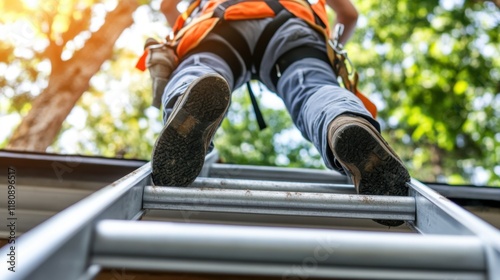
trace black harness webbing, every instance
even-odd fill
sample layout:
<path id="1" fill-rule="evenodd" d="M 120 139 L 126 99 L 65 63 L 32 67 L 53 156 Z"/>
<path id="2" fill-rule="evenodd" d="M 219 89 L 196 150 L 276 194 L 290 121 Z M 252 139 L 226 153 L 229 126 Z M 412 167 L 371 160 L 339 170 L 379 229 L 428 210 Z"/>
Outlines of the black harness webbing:
<path id="1" fill-rule="evenodd" d="M 253 92 L 250 82 L 248 82 L 246 83 L 249 94 L 256 118 L 257 122 L 259 126 L 260 130 L 267 128 L 267 125 L 263 117 L 263 115 L 260 109 L 254 93 Z"/>
<path id="2" fill-rule="evenodd" d="M 187 54 L 183 57 L 189 57 L 189 55 L 193 53 L 208 52 L 215 54 L 222 58 L 229 66 L 234 77 L 240 77 L 242 73 L 241 65 L 236 53 L 224 43 L 210 38 L 205 38 L 201 43 Z M 247 44 L 245 39 L 238 31 L 227 24 L 221 24 L 225 20 L 221 20 L 214 28 L 212 32 L 224 38 L 237 52 L 243 59 L 248 70 L 251 65 L 251 59 L 245 59 L 252 56 L 249 46 Z"/>
<path id="3" fill-rule="evenodd" d="M 231 50 L 228 46 L 221 42 L 216 40 L 212 40 L 204 40 L 202 44 L 200 44 L 195 48 L 185 55 L 186 58 L 190 56 L 190 54 L 195 53 L 209 52 L 218 56 L 225 60 L 228 64 L 234 77 L 238 77 L 242 72 L 240 64 L 238 59 L 235 53 L 231 51 Z"/>
<path id="4" fill-rule="evenodd" d="M 238 0 L 229 0 L 219 5 L 214 11 L 214 16 L 219 18 L 219 21 L 211 32 L 217 34 L 225 39 L 236 51 L 243 60 L 248 71 L 251 71 L 253 80 L 260 77 L 260 68 L 264 54 L 271 39 L 279 28 L 289 19 L 295 17 L 287 10 L 277 1 L 267 0 L 266 3 L 274 12 L 276 16 L 267 24 L 256 43 L 253 55 L 245 39 L 236 29 L 232 28 L 229 24 L 225 24 L 224 15 L 225 10 L 230 6 L 239 2 Z M 228 46 L 221 42 L 210 39 L 204 39 L 204 41 L 188 53 L 210 52 L 219 56 L 227 62 L 235 78 L 240 77 L 242 73 L 240 62 L 236 54 Z M 277 63 L 282 73 L 295 61 L 308 57 L 312 57 L 327 61 L 329 60 L 326 54 L 318 50 L 308 47 L 299 47 L 288 52 L 278 59 Z M 247 86 L 250 97 L 257 121 L 261 130 L 267 127 L 255 96 L 248 81 Z M 273 84 L 276 86 L 279 77 L 277 69 L 273 68 L 270 73 Z M 322 21 L 315 15 L 316 22 Z"/>
<path id="5" fill-rule="evenodd" d="M 286 21 L 294 16 L 289 12 L 282 7 L 282 9 L 272 21 L 268 23 L 262 32 L 258 40 L 254 49 L 253 60 L 255 69 L 254 78 L 258 78 L 260 75 L 260 68 L 264 54 L 271 39 L 276 32 Z"/>
<path id="6" fill-rule="evenodd" d="M 284 54 L 277 60 L 276 65 L 271 71 L 271 80 L 276 88 L 281 73 L 284 73 L 287 68 L 292 64 L 297 61 L 306 58 L 315 58 L 324 61 L 331 66 L 331 63 L 326 52 L 320 50 L 309 46 L 300 46 L 289 51 Z"/>

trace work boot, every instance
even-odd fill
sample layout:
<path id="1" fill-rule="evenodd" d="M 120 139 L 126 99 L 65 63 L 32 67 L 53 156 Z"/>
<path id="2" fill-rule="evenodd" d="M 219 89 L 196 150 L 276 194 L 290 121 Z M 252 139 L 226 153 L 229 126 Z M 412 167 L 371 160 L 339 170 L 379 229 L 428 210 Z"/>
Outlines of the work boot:
<path id="1" fill-rule="evenodd" d="M 348 115 L 341 115 L 332 121 L 328 128 L 329 145 L 336 159 L 351 176 L 358 194 L 373 195 L 407 196 L 409 191 L 405 183 L 410 181 L 410 175 L 401 160 L 381 136 L 379 132 L 364 118 Z M 388 226 L 399 226 L 404 222 L 399 220 L 373 220 L 378 223 Z"/>
<path id="2" fill-rule="evenodd" d="M 187 186 L 195 180 L 203 166 L 207 150 L 216 131 L 222 121 L 229 106 L 231 93 L 228 84 L 224 78 L 217 74 L 207 74 L 193 81 L 187 89 L 178 99 L 168 119 L 155 144 L 152 157 L 152 177 L 155 185 L 170 186 Z"/>

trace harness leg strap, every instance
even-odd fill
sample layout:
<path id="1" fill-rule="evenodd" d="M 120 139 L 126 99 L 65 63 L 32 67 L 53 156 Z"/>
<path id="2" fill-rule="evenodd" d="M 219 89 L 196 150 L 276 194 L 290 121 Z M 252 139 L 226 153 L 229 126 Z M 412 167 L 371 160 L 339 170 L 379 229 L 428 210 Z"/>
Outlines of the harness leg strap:
<path id="1" fill-rule="evenodd" d="M 276 67 L 272 68 L 271 73 L 271 79 L 275 87 L 276 87 L 279 79 L 281 75 L 290 65 L 299 60 L 306 58 L 314 58 L 319 59 L 326 62 L 327 64 L 331 66 L 331 63 L 326 53 L 323 51 L 307 46 L 302 46 L 293 49 L 289 51 L 284 54 L 278 59 L 276 63 Z"/>
<path id="2" fill-rule="evenodd" d="M 240 64 L 240 61 L 237 56 L 232 49 L 225 44 L 223 42 L 211 39 L 205 39 L 201 44 L 194 49 L 187 55 L 184 57 L 188 57 L 192 53 L 209 52 L 214 54 L 222 58 L 229 66 L 235 80 L 242 75 L 242 68 Z M 250 83 L 247 83 L 247 87 L 254 111 L 260 130 L 266 129 L 267 125 L 264 119 L 255 96 L 251 87 Z M 245 59 L 243 60 L 250 61 L 250 59 Z M 233 89 L 235 86 L 233 84 Z"/>

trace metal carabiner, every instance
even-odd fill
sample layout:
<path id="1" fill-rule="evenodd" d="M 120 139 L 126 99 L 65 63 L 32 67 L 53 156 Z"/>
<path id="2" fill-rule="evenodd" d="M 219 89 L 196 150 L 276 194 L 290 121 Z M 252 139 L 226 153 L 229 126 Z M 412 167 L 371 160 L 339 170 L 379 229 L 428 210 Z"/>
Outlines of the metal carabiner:
<path id="1" fill-rule="evenodd" d="M 349 67 L 346 66 L 346 69 L 349 76 L 353 73 L 353 65 L 351 61 L 348 56 L 347 51 L 343 49 L 343 45 L 339 42 L 342 35 L 345 29 L 345 25 L 341 23 L 337 23 L 334 28 L 333 37 L 333 41 L 332 39 L 328 40 L 329 43 L 331 48 L 338 54 L 342 56 L 345 60 L 347 60 Z"/>

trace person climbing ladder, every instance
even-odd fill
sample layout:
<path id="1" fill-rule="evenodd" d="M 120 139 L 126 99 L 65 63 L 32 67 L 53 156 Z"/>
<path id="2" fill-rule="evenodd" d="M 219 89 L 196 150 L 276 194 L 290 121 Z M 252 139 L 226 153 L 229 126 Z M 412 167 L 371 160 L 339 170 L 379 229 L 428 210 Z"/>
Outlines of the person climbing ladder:
<path id="1" fill-rule="evenodd" d="M 262 1 L 258 0 L 194 0 L 183 14 L 178 14 L 176 7 L 179 1 L 163 0 L 161 10 L 173 26 L 173 39 L 169 44 L 171 58 L 175 63 L 162 95 L 161 104 L 165 126 L 155 143 L 152 158 L 152 176 L 154 184 L 168 186 L 187 186 L 195 180 L 202 168 L 205 156 L 211 149 L 211 141 L 230 104 L 231 92 L 252 79 L 257 79 L 282 99 L 294 123 L 304 137 L 318 149 L 327 167 L 351 176 L 359 194 L 404 196 L 408 194 L 406 183 L 410 181 L 410 176 L 402 161 L 381 136 L 379 124 L 360 98 L 339 84 L 332 63 L 331 50 L 328 45 L 331 33 L 326 11 L 326 4 L 336 12 L 336 23 L 343 26 L 343 32 L 335 38 L 339 45 L 344 45 L 353 33 L 358 15 L 356 9 L 349 0 L 318 0 L 313 4 L 303 0 Z M 401 225 L 403 221 L 377 220 L 381 224 L 391 226 Z"/>

